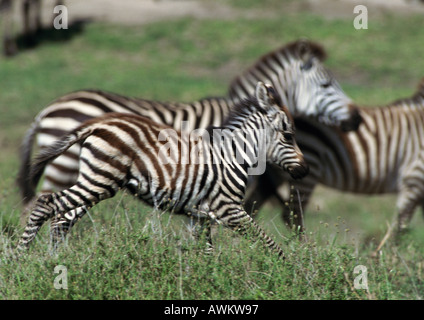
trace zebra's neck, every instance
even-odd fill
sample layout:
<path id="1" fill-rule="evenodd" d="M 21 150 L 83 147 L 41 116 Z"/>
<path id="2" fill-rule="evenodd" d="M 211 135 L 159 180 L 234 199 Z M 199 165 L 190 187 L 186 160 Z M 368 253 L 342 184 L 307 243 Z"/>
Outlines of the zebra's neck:
<path id="1" fill-rule="evenodd" d="M 253 174 L 260 174 L 265 169 L 266 161 L 267 130 L 263 120 L 263 116 L 262 112 L 251 105 L 244 106 L 238 110 L 234 110 L 230 117 L 225 121 L 223 126 L 209 129 L 212 134 L 213 140 L 213 147 L 215 154 L 224 154 L 224 161 L 232 167 L 239 170 L 238 175 L 243 176 L 246 180 L 248 175 Z"/>
<path id="2" fill-rule="evenodd" d="M 229 93 L 233 103 L 235 104 L 239 103 L 242 99 L 249 97 L 254 92 L 257 81 L 262 81 L 268 83 L 277 83 L 280 85 L 274 87 L 280 96 L 283 103 L 285 105 L 292 111 L 296 109 L 296 85 L 293 81 L 298 78 L 297 71 L 298 63 L 296 63 L 298 59 L 292 56 L 290 52 L 284 51 L 276 51 L 263 57 L 258 62 L 256 65 L 249 69 L 234 82 L 239 84 L 235 85 L 236 89 L 232 88 Z"/>

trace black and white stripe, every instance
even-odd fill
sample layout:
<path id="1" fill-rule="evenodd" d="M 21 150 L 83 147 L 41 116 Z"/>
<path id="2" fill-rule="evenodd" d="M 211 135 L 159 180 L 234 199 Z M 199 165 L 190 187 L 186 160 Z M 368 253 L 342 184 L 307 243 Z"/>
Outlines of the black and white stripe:
<path id="1" fill-rule="evenodd" d="M 26 134 L 21 147 L 21 164 L 18 176 L 18 184 L 25 204 L 35 197 L 35 187 L 26 181 L 30 168 L 32 150 L 35 140 L 40 149 L 47 148 L 63 134 L 71 131 L 83 121 L 110 112 L 123 112 L 141 115 L 163 124 L 169 125 L 177 129 L 181 129 L 181 121 L 188 121 L 188 125 L 183 129 L 205 128 L 210 125 L 220 125 L 234 104 L 241 99 L 254 94 L 254 84 L 262 78 L 271 83 L 279 93 L 284 103 L 293 115 L 313 117 L 323 122 L 341 126 L 346 129 L 356 129 L 360 119 L 350 99 L 341 91 L 339 86 L 330 73 L 326 71 L 322 64 L 325 54 L 322 48 L 314 43 L 302 40 L 283 47 L 261 58 L 242 76 L 236 79 L 231 94 L 231 98 L 205 99 L 191 103 L 166 103 L 126 97 L 102 91 L 85 90 L 72 93 L 60 98 L 41 111 Z M 67 188 L 75 182 L 77 176 L 79 145 L 75 145 L 47 166 L 41 192 L 50 192 Z"/>
<path id="2" fill-rule="evenodd" d="M 267 54 L 260 58 L 249 68 L 231 82 L 229 93 L 233 100 L 237 101 L 250 95 L 253 91 L 257 82 L 262 81 L 272 84 L 282 98 L 282 102 L 289 107 L 290 112 L 295 119 L 303 117 L 315 119 L 324 124 L 340 127 L 345 131 L 356 130 L 361 120 L 356 107 L 350 98 L 346 96 L 338 83 L 322 63 L 326 57 L 326 53 L 320 45 L 305 40 L 301 40 L 289 44 L 280 49 Z"/>
<path id="3" fill-rule="evenodd" d="M 203 215 L 243 234 L 251 231 L 269 248 L 283 256 L 283 251 L 252 219 L 242 207 L 249 170 L 254 169 L 257 158 L 263 151 L 266 159 L 285 169 L 293 178 L 301 178 L 307 174 L 307 166 L 294 140 L 292 119 L 273 89 L 260 82 L 257 86 L 255 97 L 238 104 L 220 128 L 211 127 L 195 139 L 182 139 L 182 131 L 177 135 L 166 135 L 170 132 L 175 132 L 171 127 L 156 123 L 144 117 L 120 113 L 110 113 L 105 116 L 89 120 L 42 152 L 33 167 L 32 182 L 36 183 L 48 163 L 76 143 L 80 142 L 82 146 L 79 158 L 79 173 L 76 183 L 71 187 L 56 193 L 39 196 L 19 244 L 19 249 L 27 248 L 46 219 L 52 219 L 52 237 L 55 245 L 67 233 L 73 224 L 84 215 L 89 208 L 104 199 L 112 197 L 120 190 L 125 188 L 150 205 L 177 213 Z M 220 134 L 216 141 L 215 130 Z M 193 154 L 192 150 L 200 151 Z"/>
<path id="4" fill-rule="evenodd" d="M 108 92 L 97 90 L 84 90 L 71 93 L 60 98 L 41 111 L 24 137 L 21 148 L 21 163 L 17 181 L 24 203 L 28 203 L 35 195 L 35 186 L 28 184 L 27 179 L 31 165 L 31 155 L 33 146 L 36 138 L 38 147 L 42 150 L 49 147 L 63 135 L 69 132 L 86 120 L 112 112 L 135 114 L 146 117 L 158 123 L 168 125 L 178 130 L 192 131 L 196 128 L 205 128 L 211 125 L 218 126 L 229 113 L 232 103 L 223 98 L 209 98 L 190 103 L 159 102 L 150 100 L 128 97 Z M 67 150 L 47 166 L 44 173 L 45 177 L 41 190 L 42 194 L 67 188 L 75 182 L 78 174 L 78 158 L 81 147 L 77 143 Z"/>
<path id="5" fill-rule="evenodd" d="M 417 206 L 424 208 L 424 78 L 417 92 L 410 98 L 401 99 L 383 107 L 374 107 L 360 108 L 360 114 L 363 120 L 357 131 L 348 133 L 307 119 L 296 120 L 296 139 L 310 167 L 310 174 L 301 181 L 293 181 L 294 189 L 299 190 L 303 208 L 306 207 L 316 185 L 321 184 L 339 190 L 359 194 L 385 194 L 392 193 L 397 194 L 397 204 L 398 218 L 396 222 L 398 231 L 406 230 Z M 285 204 L 290 200 L 276 190 L 284 190 L 283 183 L 289 181 L 289 177 L 281 174 L 279 170 L 268 169 L 265 175 L 259 177 L 258 185 L 251 190 L 251 194 L 246 202 L 246 208 L 258 208 L 269 198 L 276 195 L 284 208 L 283 215 L 285 222 L 291 226 L 290 211 L 295 213 L 294 224 L 303 227 L 299 213 L 301 209 L 298 200 L 293 201 L 293 206 L 288 208 Z"/>

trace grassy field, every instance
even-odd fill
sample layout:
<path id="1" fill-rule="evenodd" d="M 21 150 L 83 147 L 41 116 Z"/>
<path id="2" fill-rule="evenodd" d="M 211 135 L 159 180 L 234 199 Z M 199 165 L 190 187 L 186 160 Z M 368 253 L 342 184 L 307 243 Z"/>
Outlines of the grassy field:
<path id="1" fill-rule="evenodd" d="M 14 181 L 18 166 L 18 149 L 24 133 L 37 113 L 52 100 L 70 91 L 86 88 L 99 88 L 123 94 L 161 100 L 189 101 L 206 96 L 217 96 L 225 94 L 230 80 L 261 55 L 301 36 L 323 43 L 329 55 L 326 65 L 333 71 L 345 90 L 358 104 L 370 106 L 383 105 L 399 98 L 411 95 L 424 72 L 424 21 L 421 16 L 406 16 L 382 15 L 369 20 L 369 30 L 355 30 L 351 19 L 329 19 L 308 13 L 287 13 L 279 8 L 276 1 L 267 1 L 271 13 L 267 16 L 245 18 L 200 20 L 189 18 L 140 26 L 119 26 L 97 23 L 86 24 L 83 31 L 66 42 L 45 41 L 34 50 L 28 50 L 9 60 L 0 58 L 0 220 L 0 299 L 423 299 L 424 292 L 424 220 L 420 211 L 415 214 L 410 232 L 397 243 L 389 241 L 375 258 L 372 254 L 385 233 L 395 214 L 395 195 L 369 197 L 345 194 L 319 187 L 306 213 L 307 241 L 301 243 L 282 225 L 279 210 L 269 204 L 258 216 L 259 223 L 280 242 L 288 255 L 284 264 L 264 251 L 261 246 L 235 236 L 225 230 L 217 229 L 215 237 L 216 249 L 210 257 L 203 254 L 203 243 L 194 242 L 188 231 L 186 218 L 152 210 L 123 193 L 94 207 L 88 216 L 75 227 L 65 246 L 52 255 L 49 249 L 48 226 L 42 230 L 29 254 L 17 260 L 9 255 L 22 231 L 19 221 L 21 207 Z M 368 289 L 355 289 L 355 267 L 359 265 L 366 266 L 368 274 Z M 66 267 L 68 286 L 66 290 L 54 288 L 55 268 L 58 264 Z M 259 10 L 253 1 L 233 1 L 237 10 Z"/>

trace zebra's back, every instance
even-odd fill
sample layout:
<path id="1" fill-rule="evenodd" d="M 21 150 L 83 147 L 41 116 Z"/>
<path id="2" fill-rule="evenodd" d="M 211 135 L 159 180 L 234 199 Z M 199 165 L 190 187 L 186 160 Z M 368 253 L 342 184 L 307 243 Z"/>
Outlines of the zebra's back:
<path id="1" fill-rule="evenodd" d="M 207 198 L 212 189 L 217 185 L 213 183 L 218 179 L 217 170 L 211 170 L 212 161 L 204 161 L 195 164 L 182 152 L 192 150 L 195 143 L 182 139 L 183 135 L 179 132 L 140 116 L 110 113 L 104 116 L 93 120 L 94 124 L 92 129 L 93 133 L 82 143 L 80 156 L 82 160 L 80 170 L 84 174 L 92 172 L 97 174 L 98 180 L 88 180 L 88 189 L 94 190 L 103 188 L 110 183 L 111 177 L 117 182 L 115 191 L 125 188 L 149 205 L 162 209 L 169 209 L 176 213 L 184 213 L 189 208 L 195 209 L 201 201 L 209 202 Z"/>
<path id="2" fill-rule="evenodd" d="M 133 114 L 144 116 L 158 123 L 171 126 L 178 130 L 185 130 L 189 131 L 195 128 L 205 128 L 210 125 L 219 125 L 232 107 L 232 102 L 224 98 L 206 98 L 190 103 L 161 102 L 124 96 L 100 90 L 83 90 L 70 93 L 54 101 L 38 114 L 33 124 L 27 133 L 21 148 L 21 164 L 17 179 L 24 201 L 28 202 L 34 197 L 35 191 L 33 187 L 27 184 L 28 169 L 30 168 L 32 147 L 35 137 L 41 150 L 51 145 L 60 137 L 76 128 L 81 123 L 92 118 L 115 112 Z M 77 161 L 80 150 L 80 145 L 76 144 L 48 165 L 45 172 L 45 177 L 41 191 L 45 193 L 66 188 L 72 185 L 78 175 L 78 165 Z"/>

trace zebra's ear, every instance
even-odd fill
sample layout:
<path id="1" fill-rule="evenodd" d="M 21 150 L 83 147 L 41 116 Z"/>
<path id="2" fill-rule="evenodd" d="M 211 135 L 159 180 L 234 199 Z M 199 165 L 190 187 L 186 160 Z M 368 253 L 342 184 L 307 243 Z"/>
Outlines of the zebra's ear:
<path id="1" fill-rule="evenodd" d="M 327 56 L 327 54 L 324 48 L 318 43 L 310 41 L 306 39 L 301 39 L 295 42 L 295 50 L 297 55 L 302 61 L 307 62 L 313 57 L 314 57 L 322 61 L 326 60 Z"/>
<path id="2" fill-rule="evenodd" d="M 261 81 L 257 83 L 255 92 L 256 98 L 258 102 L 259 107 L 265 110 L 269 110 L 272 106 L 276 104 L 276 93 L 274 89 L 271 85 L 267 85 Z"/>
<path id="3" fill-rule="evenodd" d="M 310 42 L 305 39 L 300 39 L 296 44 L 297 54 L 301 60 L 305 62 L 309 60 L 310 58 L 311 53 L 311 49 Z"/>
<path id="4" fill-rule="evenodd" d="M 310 42 L 306 40 L 302 39 L 297 42 L 297 46 L 296 47 L 298 56 L 302 62 L 301 69 L 304 70 L 309 70 L 312 66 L 312 59 L 313 57 Z"/>

